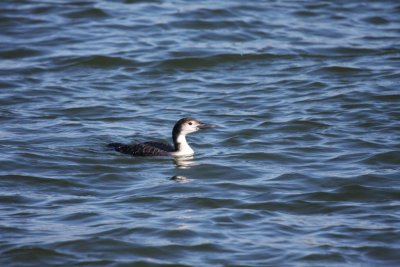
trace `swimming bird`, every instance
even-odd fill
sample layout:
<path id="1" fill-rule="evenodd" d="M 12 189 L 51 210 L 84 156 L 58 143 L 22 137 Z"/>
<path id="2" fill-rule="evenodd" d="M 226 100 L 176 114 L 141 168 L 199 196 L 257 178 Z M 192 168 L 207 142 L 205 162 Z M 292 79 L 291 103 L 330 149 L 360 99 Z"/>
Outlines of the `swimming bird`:
<path id="1" fill-rule="evenodd" d="M 174 146 L 165 143 L 153 142 L 147 142 L 138 144 L 130 145 L 119 143 L 111 143 L 107 145 L 113 148 L 117 151 L 125 154 L 129 154 L 133 156 L 177 156 L 189 156 L 194 154 L 193 149 L 189 145 L 186 140 L 186 135 L 200 130 L 215 127 L 214 125 L 210 124 L 203 123 L 191 117 L 186 117 L 188 118 L 183 118 L 177 121 L 172 131 L 172 138 Z"/>

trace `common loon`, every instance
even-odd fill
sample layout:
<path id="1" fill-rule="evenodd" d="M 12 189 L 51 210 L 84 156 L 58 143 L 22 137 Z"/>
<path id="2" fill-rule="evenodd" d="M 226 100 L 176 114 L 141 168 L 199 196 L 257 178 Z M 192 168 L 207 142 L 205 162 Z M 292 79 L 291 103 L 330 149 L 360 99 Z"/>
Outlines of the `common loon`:
<path id="1" fill-rule="evenodd" d="M 203 123 L 193 118 L 187 117 L 189 118 L 183 118 L 177 121 L 172 131 L 172 136 L 174 147 L 168 144 L 155 142 L 148 142 L 137 144 L 132 145 L 128 145 L 120 143 L 111 143 L 107 145 L 113 148 L 117 151 L 125 154 L 129 154 L 133 156 L 165 156 L 169 155 L 174 156 L 189 156 L 194 154 L 194 152 L 187 142 L 186 139 L 186 135 L 203 129 L 216 127 L 214 125 L 208 124 Z"/>

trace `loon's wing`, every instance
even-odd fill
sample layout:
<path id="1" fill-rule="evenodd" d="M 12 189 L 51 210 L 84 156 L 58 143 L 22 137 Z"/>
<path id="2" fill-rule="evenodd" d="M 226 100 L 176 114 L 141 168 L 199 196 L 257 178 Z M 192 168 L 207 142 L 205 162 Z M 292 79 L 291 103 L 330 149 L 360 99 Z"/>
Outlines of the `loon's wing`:
<path id="1" fill-rule="evenodd" d="M 160 156 L 167 155 L 174 150 L 170 145 L 162 143 L 151 142 L 147 142 L 145 143 L 132 145 L 128 145 L 119 143 L 112 143 L 107 146 L 112 147 L 117 151 L 125 154 L 129 154 L 133 156 Z"/>
<path id="2" fill-rule="evenodd" d="M 146 142 L 142 144 L 145 145 L 146 145 L 154 147 L 162 150 L 168 152 L 173 152 L 174 150 L 174 148 L 170 145 L 166 143 L 156 142 Z"/>

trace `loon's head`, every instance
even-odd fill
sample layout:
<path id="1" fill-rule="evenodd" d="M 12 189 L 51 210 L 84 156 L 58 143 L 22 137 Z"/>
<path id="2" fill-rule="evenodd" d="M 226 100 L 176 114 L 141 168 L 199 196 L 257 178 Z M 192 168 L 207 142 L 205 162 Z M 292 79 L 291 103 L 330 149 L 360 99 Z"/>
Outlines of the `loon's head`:
<path id="1" fill-rule="evenodd" d="M 199 121 L 193 118 L 189 117 L 186 118 L 183 118 L 178 121 L 175 125 L 173 129 L 173 136 L 185 135 L 198 131 L 202 129 L 212 128 L 216 126 L 210 124 L 206 124 Z"/>
<path id="2" fill-rule="evenodd" d="M 194 153 L 193 151 L 187 143 L 186 139 L 186 135 L 191 133 L 196 132 L 202 129 L 212 128 L 216 126 L 210 124 L 206 124 L 199 121 L 193 118 L 187 117 L 189 118 L 183 118 L 178 121 L 175 125 L 172 132 L 172 136 L 176 152 L 175 155 L 190 155 Z"/>

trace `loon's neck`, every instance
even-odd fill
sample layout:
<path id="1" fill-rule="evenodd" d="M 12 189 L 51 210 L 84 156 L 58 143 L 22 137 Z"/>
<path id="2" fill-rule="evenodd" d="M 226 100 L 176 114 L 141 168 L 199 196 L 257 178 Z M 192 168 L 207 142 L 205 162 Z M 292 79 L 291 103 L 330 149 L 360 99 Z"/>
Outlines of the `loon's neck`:
<path id="1" fill-rule="evenodd" d="M 174 136 L 174 139 L 175 151 L 171 153 L 176 156 L 186 156 L 193 155 L 194 153 L 194 152 L 187 142 L 186 139 L 186 135 L 182 134 L 177 135 L 179 136 Z"/>

